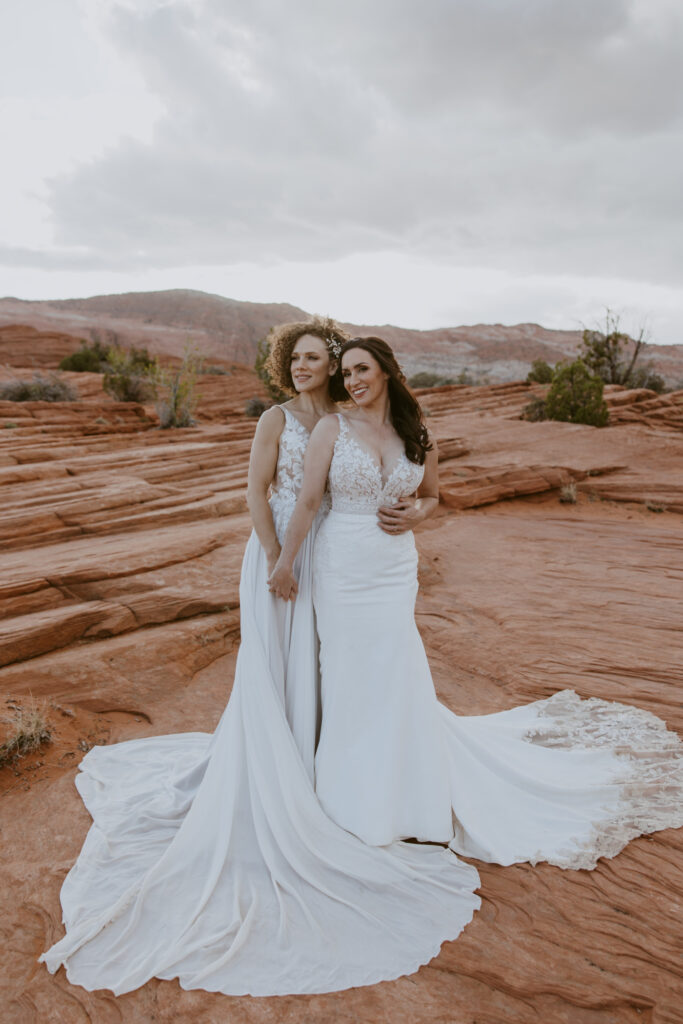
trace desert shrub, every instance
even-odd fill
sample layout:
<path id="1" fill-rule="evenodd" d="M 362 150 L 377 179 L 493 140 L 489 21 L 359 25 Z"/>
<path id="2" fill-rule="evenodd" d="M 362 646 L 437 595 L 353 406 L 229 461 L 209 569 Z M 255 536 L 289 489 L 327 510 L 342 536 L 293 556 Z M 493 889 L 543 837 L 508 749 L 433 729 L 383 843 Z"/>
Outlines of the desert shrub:
<path id="1" fill-rule="evenodd" d="M 155 397 L 156 391 L 155 375 L 156 371 L 156 364 L 149 356 L 146 349 L 137 350 L 134 346 L 129 352 L 116 347 L 111 347 L 108 353 L 103 381 L 103 387 L 106 393 L 119 401 L 144 403 Z"/>
<path id="2" fill-rule="evenodd" d="M 23 379 L 17 379 L 0 384 L 0 400 L 21 402 L 28 401 L 68 402 L 77 401 L 79 397 L 77 390 L 66 381 L 62 379 L 54 372 L 46 375 L 36 372 L 31 380 Z"/>
<path id="3" fill-rule="evenodd" d="M 75 372 L 103 372 L 106 367 L 110 350 L 110 346 L 104 344 L 97 339 L 91 346 L 84 341 L 81 342 L 81 349 L 63 358 L 59 364 L 59 369 Z"/>
<path id="4" fill-rule="evenodd" d="M 581 358 L 592 373 L 602 379 L 605 383 L 619 385 L 630 388 L 645 387 L 660 393 L 665 390 L 665 381 L 654 369 L 651 363 L 641 361 L 647 349 L 644 327 L 635 339 L 620 329 L 620 315 L 606 309 L 604 329 L 584 329 L 583 334 Z"/>
<path id="5" fill-rule="evenodd" d="M 637 367 L 633 373 L 629 386 L 636 388 L 645 388 L 654 391 L 659 394 L 663 393 L 666 389 L 666 381 L 660 374 L 656 373 L 652 367 L 646 365 L 641 367 Z"/>
<path id="6" fill-rule="evenodd" d="M 14 709 L 11 717 L 4 719 L 5 725 L 9 727 L 6 731 L 6 738 L 0 746 L 0 768 L 24 754 L 35 751 L 45 744 L 51 742 L 52 732 L 47 714 L 47 708 L 45 703 L 37 703 L 33 697 L 22 706 L 17 705 Z"/>
<path id="7" fill-rule="evenodd" d="M 232 371 L 226 368 L 214 365 L 208 365 L 199 372 L 208 375 L 231 375 Z"/>
<path id="8" fill-rule="evenodd" d="M 530 402 L 523 409 L 521 418 L 528 421 L 535 422 L 543 421 L 547 419 L 546 408 L 546 404 L 544 399 L 538 396 L 534 396 Z"/>
<path id="9" fill-rule="evenodd" d="M 545 401 L 545 414 L 548 419 L 584 424 L 599 427 L 605 426 L 608 421 L 608 410 L 603 398 L 604 382 L 600 377 L 593 375 L 581 358 L 570 363 L 558 365 L 554 373 L 552 383 Z"/>
<path id="10" fill-rule="evenodd" d="M 414 388 L 428 388 L 456 384 L 454 378 L 443 376 L 431 371 L 419 371 L 408 378 L 408 384 Z"/>
<path id="11" fill-rule="evenodd" d="M 270 407 L 272 403 L 259 397 L 252 397 L 247 402 L 245 408 L 245 415 L 253 418 L 260 417 L 264 411 Z"/>
<path id="12" fill-rule="evenodd" d="M 157 396 L 156 407 L 162 429 L 190 427 L 195 425 L 194 415 L 200 396 L 196 389 L 196 381 L 202 367 L 202 359 L 188 343 L 186 347 L 181 365 L 174 370 L 157 367 L 155 379 L 157 386 Z"/>
<path id="13" fill-rule="evenodd" d="M 545 384 L 551 382 L 553 375 L 553 369 L 544 359 L 537 359 L 532 362 L 531 369 L 528 374 L 526 380 L 527 383 L 538 383 Z"/>
<path id="14" fill-rule="evenodd" d="M 562 503 L 576 504 L 577 500 L 577 491 L 575 482 L 571 482 L 560 489 L 559 500 Z"/>

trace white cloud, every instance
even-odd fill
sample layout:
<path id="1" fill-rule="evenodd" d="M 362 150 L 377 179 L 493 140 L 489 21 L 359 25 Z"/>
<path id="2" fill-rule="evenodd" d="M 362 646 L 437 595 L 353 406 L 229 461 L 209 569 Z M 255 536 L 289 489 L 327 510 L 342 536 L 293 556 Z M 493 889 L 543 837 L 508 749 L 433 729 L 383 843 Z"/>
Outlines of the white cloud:
<path id="1" fill-rule="evenodd" d="M 406 266 L 433 266 L 465 283 L 473 267 L 491 309 L 527 309 L 512 293 L 534 296 L 539 310 L 565 302 L 565 318 L 601 290 L 648 294 L 678 288 L 683 251 L 683 201 L 681 197 L 683 94 L 683 13 L 675 0 L 518 0 L 422 0 L 349 0 L 334 5 L 305 0 L 188 0 L 181 2 L 82 0 L 80 30 L 103 61 L 90 94 L 73 99 L 74 75 L 48 102 L 52 127 L 38 132 L 49 154 L 42 175 L 36 150 L 22 192 L 18 174 L 4 194 L 20 194 L 19 215 L 0 255 L 7 264 L 83 274 L 106 271 L 172 278 L 181 267 L 184 281 L 208 267 L 249 268 L 262 281 L 295 280 L 305 267 L 322 267 L 315 277 L 324 294 L 324 277 L 346 267 L 349 288 L 362 286 L 351 268 L 394 258 Z M 452 307 L 430 289 L 422 324 Z M 401 320 L 401 297 L 395 295 L 392 320 Z M 8 116 L 16 136 L 23 110 Z M 76 20 L 74 0 L 59 0 Z"/>

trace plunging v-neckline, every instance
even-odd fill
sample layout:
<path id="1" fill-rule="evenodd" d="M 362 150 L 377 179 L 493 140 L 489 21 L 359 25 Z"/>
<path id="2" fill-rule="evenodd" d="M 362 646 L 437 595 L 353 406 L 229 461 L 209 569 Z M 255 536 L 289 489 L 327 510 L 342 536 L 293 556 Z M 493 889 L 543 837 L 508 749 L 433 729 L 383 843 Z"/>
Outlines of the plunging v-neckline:
<path id="1" fill-rule="evenodd" d="M 372 466 L 376 472 L 379 478 L 382 490 L 386 489 L 399 467 L 402 457 L 406 457 L 404 452 L 399 452 L 395 462 L 386 478 L 383 477 L 381 465 L 365 446 L 360 443 L 354 435 L 348 423 L 348 420 L 344 417 L 345 424 L 348 437 L 351 441 Z"/>

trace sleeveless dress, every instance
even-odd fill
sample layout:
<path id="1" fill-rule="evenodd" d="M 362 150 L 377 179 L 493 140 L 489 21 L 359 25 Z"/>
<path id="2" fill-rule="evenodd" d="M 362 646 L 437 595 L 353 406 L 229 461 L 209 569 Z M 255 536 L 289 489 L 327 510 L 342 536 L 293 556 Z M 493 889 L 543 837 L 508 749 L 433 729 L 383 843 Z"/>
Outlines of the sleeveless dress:
<path id="1" fill-rule="evenodd" d="M 412 532 L 392 536 L 379 529 L 376 509 L 419 487 L 424 470 L 401 455 L 385 480 L 374 457 L 362 446 L 345 417 L 338 413 L 339 428 L 329 472 L 332 509 L 321 526 L 315 546 L 313 592 L 321 649 L 322 726 L 315 761 L 316 792 L 329 817 L 369 844 L 386 845 L 405 837 L 448 842 L 456 853 L 499 864 L 546 861 L 564 868 L 593 868 L 600 856 L 613 857 L 633 836 L 683 824 L 683 745 L 657 716 L 635 707 L 593 698 L 581 700 L 572 689 L 508 711 L 482 716 L 457 716 L 437 701 L 424 649 L 414 621 L 417 557 Z"/>
<path id="2" fill-rule="evenodd" d="M 136 989 L 151 978 L 178 979 L 182 988 L 256 995 L 327 992 L 394 978 L 412 972 L 435 956 L 444 940 L 456 938 L 480 906 L 478 872 L 448 849 L 397 842 L 387 847 L 369 846 L 333 822 L 320 807 L 313 782 L 318 696 L 318 653 L 311 595 L 312 551 L 326 509 L 321 510 L 295 563 L 300 589 L 294 604 L 275 599 L 267 589 L 267 559 L 254 532 L 247 543 L 240 582 L 241 640 L 231 697 L 214 734 L 192 733 L 153 737 L 93 748 L 81 762 L 76 784 L 93 821 L 78 859 L 65 880 L 61 894 L 66 935 L 40 957 L 53 974 L 63 963 L 69 980 L 89 990 L 108 988 L 117 995 Z M 283 538 L 301 485 L 308 432 L 286 408 L 275 481 L 270 502 L 278 537 Z"/>

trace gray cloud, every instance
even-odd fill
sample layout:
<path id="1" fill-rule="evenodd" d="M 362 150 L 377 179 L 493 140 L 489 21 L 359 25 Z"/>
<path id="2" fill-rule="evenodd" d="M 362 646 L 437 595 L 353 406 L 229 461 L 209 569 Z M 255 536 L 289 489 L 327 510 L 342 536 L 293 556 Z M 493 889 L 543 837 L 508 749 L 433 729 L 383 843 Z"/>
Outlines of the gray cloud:
<path id="1" fill-rule="evenodd" d="M 333 258 L 357 252 L 390 249 L 461 264 L 678 281 L 683 250 L 681 178 L 683 102 L 683 15 L 671 0 L 573 0 L 422 0 L 349 0 L 333 6 L 309 0 L 207 0 L 202 5 L 173 3 L 148 11 L 115 7 L 109 25 L 110 37 L 144 75 L 167 109 L 150 145 L 126 140 L 100 158 L 52 181 L 50 201 L 58 249 L 52 257 L 55 266 L 172 266 L 250 261 Z M 30 253 L 15 250 L 8 262 L 30 261 Z"/>

